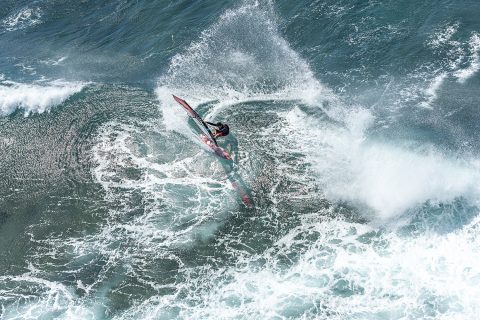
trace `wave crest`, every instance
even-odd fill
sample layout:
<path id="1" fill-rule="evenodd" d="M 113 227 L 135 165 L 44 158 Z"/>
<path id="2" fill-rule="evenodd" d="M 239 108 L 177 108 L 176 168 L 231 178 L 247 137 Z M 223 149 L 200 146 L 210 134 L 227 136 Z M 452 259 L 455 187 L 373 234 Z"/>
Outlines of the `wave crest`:
<path id="1" fill-rule="evenodd" d="M 6 82 L 0 83 L 0 115 L 5 116 L 14 112 L 18 109 L 23 109 L 26 117 L 31 113 L 42 113 L 49 110 L 53 107 L 61 104 L 74 94 L 80 92 L 84 87 L 86 83 L 76 82 L 54 81 L 47 84 L 27 84 L 12 82 Z"/>

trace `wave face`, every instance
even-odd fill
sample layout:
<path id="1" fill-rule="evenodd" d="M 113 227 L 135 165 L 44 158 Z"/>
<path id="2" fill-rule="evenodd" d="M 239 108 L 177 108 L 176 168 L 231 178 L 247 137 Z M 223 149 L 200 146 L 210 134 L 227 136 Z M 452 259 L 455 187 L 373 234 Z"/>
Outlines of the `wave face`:
<path id="1" fill-rule="evenodd" d="M 411 1 L 391 2 L 354 0 L 221 2 L 217 1 L 4 1 L 0 8 L 0 319 L 477 319 L 479 314 L 480 244 L 480 120 L 477 110 L 480 103 L 480 4 L 469 1 Z M 206 120 L 227 122 L 234 137 L 234 174 L 227 175 L 224 164 L 204 147 L 172 93 L 188 101 Z M 241 179 L 256 206 L 253 210 L 243 206 L 231 177 Z"/>

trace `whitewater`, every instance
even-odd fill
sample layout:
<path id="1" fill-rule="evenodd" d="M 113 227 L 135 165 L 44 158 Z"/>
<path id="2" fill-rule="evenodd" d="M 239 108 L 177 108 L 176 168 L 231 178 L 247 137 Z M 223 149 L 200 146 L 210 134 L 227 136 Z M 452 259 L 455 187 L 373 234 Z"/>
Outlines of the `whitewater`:
<path id="1" fill-rule="evenodd" d="M 478 319 L 480 315 L 480 130 L 478 113 L 480 77 L 480 4 L 464 1 L 405 1 L 397 3 L 374 1 L 177 1 L 6 1 L 0 7 L 0 319 Z M 208 121 L 229 123 L 233 143 L 233 162 L 226 164 L 201 143 L 184 110 L 173 100 L 172 93 L 184 99 Z M 253 209 L 244 205 L 234 183 L 239 181 L 254 201 Z"/>

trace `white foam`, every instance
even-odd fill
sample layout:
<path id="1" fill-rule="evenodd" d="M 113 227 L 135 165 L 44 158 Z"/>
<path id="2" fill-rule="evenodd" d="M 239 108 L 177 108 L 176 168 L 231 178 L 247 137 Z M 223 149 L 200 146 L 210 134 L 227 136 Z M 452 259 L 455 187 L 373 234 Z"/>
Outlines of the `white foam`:
<path id="1" fill-rule="evenodd" d="M 54 59 L 41 60 L 40 62 L 44 64 L 56 66 L 62 64 L 67 58 L 68 60 L 68 56 L 61 56 L 60 58 Z"/>
<path id="2" fill-rule="evenodd" d="M 326 123 L 315 122 L 298 109 L 294 109 L 285 116 L 290 128 L 295 128 L 289 134 L 299 134 L 302 138 L 303 151 L 312 165 L 319 182 L 323 187 L 326 196 L 335 201 L 345 201 L 363 206 L 365 205 L 374 211 L 376 216 L 382 220 L 397 216 L 428 201 L 449 202 L 459 197 L 473 197 L 474 202 L 479 199 L 480 193 L 477 182 L 480 174 L 477 166 L 471 162 L 451 159 L 432 148 L 431 150 L 416 151 L 394 146 L 380 142 L 366 140 L 365 133 L 373 119 L 368 110 L 361 109 L 345 112 L 343 118 L 344 128 Z M 301 127 L 308 127 L 308 133 L 302 133 Z"/>
<path id="3" fill-rule="evenodd" d="M 469 66 L 465 68 L 458 70 L 454 72 L 454 76 L 457 78 L 460 83 L 464 83 L 476 73 L 480 68 L 480 35 L 476 33 L 473 33 L 469 40 L 469 48 L 470 54 L 468 58 Z"/>
<path id="4" fill-rule="evenodd" d="M 441 30 L 433 34 L 433 35 L 428 43 L 432 48 L 438 48 L 444 45 L 449 43 L 453 35 L 457 32 L 459 27 L 459 23 L 454 23 L 456 24 L 447 25 Z"/>
<path id="5" fill-rule="evenodd" d="M 65 238 L 64 234 L 50 234 L 43 239 L 31 239 L 37 246 L 45 249 L 33 253 L 30 257 L 37 267 L 31 267 L 32 272 L 38 272 L 47 257 L 54 257 L 58 262 L 63 259 L 73 266 L 78 265 L 78 272 L 88 268 L 100 258 L 108 264 L 101 263 L 95 278 L 84 283 L 78 280 L 73 289 L 86 293 L 85 298 L 71 296 L 55 310 L 48 302 L 56 297 L 56 293 L 40 292 L 38 298 L 24 308 L 7 307 L 5 314 L 15 314 L 16 310 L 31 310 L 36 318 L 54 310 L 64 318 L 90 318 L 105 314 L 103 303 L 112 289 L 112 271 L 120 266 L 139 283 L 154 290 L 165 288 L 151 278 L 149 270 L 157 270 L 156 263 L 160 260 L 174 261 L 181 269 L 183 262 L 177 255 L 176 248 L 187 249 L 195 243 L 209 239 L 221 226 L 222 215 L 229 215 L 228 206 L 235 203 L 223 170 L 218 168 L 205 153 L 200 151 L 192 156 L 184 147 L 180 161 L 173 150 L 168 154 L 161 154 L 166 149 L 155 149 L 155 144 L 165 131 L 152 122 L 141 122 L 131 119 L 128 123 L 108 122 L 100 128 L 92 152 L 93 167 L 92 173 L 97 182 L 103 187 L 106 201 L 110 207 L 105 215 L 96 217 L 95 227 L 85 234 Z M 128 276 L 122 271 L 119 278 Z M 72 288 L 61 288 L 68 291 Z"/>
<path id="6" fill-rule="evenodd" d="M 66 286 L 59 282 L 47 280 L 29 273 L 17 276 L 4 276 L 0 277 L 2 284 L 0 291 L 0 302 L 3 308 L 0 313 L 1 317 L 7 319 L 36 319 L 45 317 L 54 313 L 61 313 L 65 312 L 71 315 L 75 311 L 77 315 L 90 316 L 93 315 L 78 304 L 76 305 L 75 300 L 79 298 L 73 293 L 73 289 Z M 80 319 L 80 317 L 70 317 L 73 319 Z"/>
<path id="7" fill-rule="evenodd" d="M 350 155 L 351 172 L 347 173 L 352 179 L 348 185 L 334 182 L 327 187 L 327 194 L 335 198 L 346 200 L 363 202 L 386 218 L 403 213 L 408 209 L 413 208 L 429 200 L 443 202 L 449 202 L 458 197 L 464 196 L 477 189 L 478 172 L 460 163 L 446 159 L 434 152 L 424 155 L 382 144 L 373 144 L 361 148 L 358 153 Z"/>
<path id="8" fill-rule="evenodd" d="M 12 113 L 17 109 L 23 109 L 26 117 L 31 113 L 42 113 L 49 110 L 53 107 L 61 104 L 72 95 L 81 91 L 86 84 L 77 82 L 54 81 L 43 84 L 28 84 L 12 82 L 6 82 L 0 83 L 0 115 L 8 115 Z"/>
<path id="9" fill-rule="evenodd" d="M 319 218 L 325 213 L 320 212 L 305 216 L 301 225 L 291 230 L 263 252 L 250 254 L 237 249 L 230 253 L 238 258 L 236 265 L 219 268 L 201 268 L 186 270 L 186 279 L 174 294 L 153 297 L 130 309 L 124 317 L 155 319 L 169 316 L 192 319 L 236 319 L 240 318 L 263 319 L 277 318 L 282 319 L 374 319 L 378 318 L 399 319 L 419 318 L 450 319 L 474 319 L 480 310 L 477 301 L 480 290 L 480 268 L 477 262 L 480 257 L 480 248 L 478 244 L 478 219 L 457 232 L 447 235 L 426 235 L 415 238 L 404 238 L 394 233 L 382 232 L 367 225 L 348 223 L 338 219 L 331 220 Z"/>
<path id="10" fill-rule="evenodd" d="M 191 132 L 191 129 L 188 124 L 188 116 L 186 112 L 181 108 L 177 107 L 177 108 L 169 106 L 162 109 L 162 120 L 163 124 L 168 131 L 175 131 L 184 135 Z M 160 101 L 168 101 L 170 100 L 176 103 L 173 99 L 172 94 L 167 88 L 157 88 L 156 91 L 157 96 Z"/>
<path id="11" fill-rule="evenodd" d="M 436 100 L 438 91 L 447 76 L 447 74 L 445 73 L 441 73 L 435 77 L 431 82 L 429 86 L 425 91 L 425 95 L 427 100 L 423 102 L 422 103 L 421 105 L 426 108 L 432 109 L 432 103 Z"/>
<path id="12" fill-rule="evenodd" d="M 440 68 L 444 70 L 439 73 L 435 71 L 436 76 L 432 85 L 435 86 L 435 82 L 444 75 L 448 74 L 456 78 L 459 83 L 464 83 L 476 73 L 477 73 L 480 68 L 480 35 L 476 32 L 472 32 L 467 42 L 454 37 L 459 29 L 459 24 L 457 23 L 453 25 L 447 25 L 445 29 L 433 35 L 429 42 L 427 44 L 441 54 L 445 56 L 443 60 L 446 64 Z M 424 104 L 424 106 L 428 106 L 428 101 Z"/>
<path id="13" fill-rule="evenodd" d="M 100 133 L 98 141 L 92 151 L 96 165 L 93 172 L 97 182 L 102 185 L 107 194 L 107 200 L 116 204 L 117 208 L 108 214 L 113 220 L 111 227 L 124 233 L 124 237 L 132 238 L 132 245 L 158 247 L 191 245 L 195 240 L 209 238 L 219 225 L 212 218 L 215 214 L 216 218 L 228 213 L 228 207 L 235 203 L 231 189 L 221 167 L 215 162 L 211 163 L 209 154 L 195 147 L 196 153 L 188 152 L 188 148 L 181 147 L 182 155 L 179 159 L 174 149 L 170 149 L 171 154 L 165 155 L 160 163 L 156 159 L 164 150 L 156 150 L 152 145 L 156 139 L 167 139 L 158 129 L 147 124 L 121 124 L 112 122 L 105 125 Z M 127 223 L 118 222 L 115 217 L 131 210 L 131 196 L 140 192 L 148 204 L 143 208 L 144 214 Z M 110 240 L 110 227 L 104 232 L 95 236 L 95 242 L 108 246 Z M 139 154 L 137 150 L 139 141 L 136 139 L 154 139 L 147 144 L 143 144 L 147 150 L 146 154 Z M 145 125 L 154 137 L 143 137 L 143 131 L 137 128 Z M 130 177 L 128 172 L 133 170 L 139 173 Z M 83 245 L 90 246 L 90 240 Z"/>
<path id="14" fill-rule="evenodd" d="M 426 43 L 434 52 L 437 58 L 433 61 L 417 67 L 415 72 L 408 75 L 406 81 L 400 82 L 389 91 L 393 94 L 400 92 L 400 99 L 393 103 L 399 108 L 404 108 L 406 104 L 413 103 L 423 108 L 433 109 L 435 101 L 438 93 L 447 78 L 455 78 L 458 82 L 463 83 L 477 73 L 480 68 L 479 54 L 480 50 L 480 38 L 477 32 L 472 33 L 467 42 L 463 39 L 461 33 L 458 32 L 460 28 L 460 23 L 453 23 L 444 26 L 433 34 Z"/>
<path id="15" fill-rule="evenodd" d="M 37 24 L 41 23 L 41 19 L 42 13 L 41 9 L 37 7 L 33 8 L 25 7 L 19 11 L 9 16 L 2 21 L 3 27 L 8 31 L 13 31 L 27 28 Z"/>

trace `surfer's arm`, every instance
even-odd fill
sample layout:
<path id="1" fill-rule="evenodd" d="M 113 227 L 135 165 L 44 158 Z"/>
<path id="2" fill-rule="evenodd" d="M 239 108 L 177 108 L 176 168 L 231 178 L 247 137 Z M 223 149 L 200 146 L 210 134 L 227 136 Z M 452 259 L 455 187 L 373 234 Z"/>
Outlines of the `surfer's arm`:
<path id="1" fill-rule="evenodd" d="M 212 126 L 217 127 L 218 127 L 217 124 L 212 123 L 207 121 L 205 121 L 206 123 Z"/>

